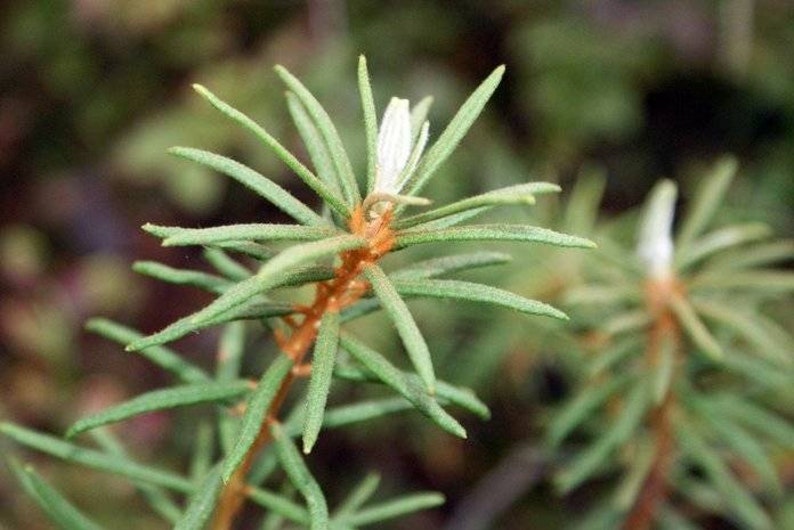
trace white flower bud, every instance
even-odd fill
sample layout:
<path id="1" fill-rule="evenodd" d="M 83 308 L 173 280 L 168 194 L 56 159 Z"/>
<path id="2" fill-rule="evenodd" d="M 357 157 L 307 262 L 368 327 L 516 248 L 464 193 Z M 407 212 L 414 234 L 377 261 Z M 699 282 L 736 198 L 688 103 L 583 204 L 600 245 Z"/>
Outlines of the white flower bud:
<path id="1" fill-rule="evenodd" d="M 672 274 L 674 247 L 672 236 L 672 231 L 677 193 L 676 185 L 671 181 L 666 180 L 658 184 L 653 190 L 641 224 L 637 253 L 645 265 L 648 276 L 654 278 L 663 278 L 668 277 Z"/>
<path id="2" fill-rule="evenodd" d="M 405 176 L 401 182 L 400 178 L 408 163 L 412 149 L 412 135 L 409 105 L 409 100 L 396 98 L 391 99 L 384 113 L 378 135 L 376 176 L 374 193 L 397 195 L 404 184 Z"/>

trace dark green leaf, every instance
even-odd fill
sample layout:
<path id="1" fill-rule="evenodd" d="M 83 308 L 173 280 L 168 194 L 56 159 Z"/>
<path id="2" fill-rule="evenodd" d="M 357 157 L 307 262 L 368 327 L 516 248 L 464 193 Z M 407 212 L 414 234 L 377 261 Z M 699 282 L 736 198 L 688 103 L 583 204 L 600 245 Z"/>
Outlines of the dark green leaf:
<path id="1" fill-rule="evenodd" d="M 583 248 L 594 248 L 595 244 L 586 239 L 573 236 L 538 227 L 522 225 L 483 224 L 485 225 L 478 225 L 427 230 L 411 229 L 398 232 L 396 237 L 395 248 L 403 248 L 412 245 L 437 242 L 464 241 L 508 241 L 541 243 L 557 246 Z"/>

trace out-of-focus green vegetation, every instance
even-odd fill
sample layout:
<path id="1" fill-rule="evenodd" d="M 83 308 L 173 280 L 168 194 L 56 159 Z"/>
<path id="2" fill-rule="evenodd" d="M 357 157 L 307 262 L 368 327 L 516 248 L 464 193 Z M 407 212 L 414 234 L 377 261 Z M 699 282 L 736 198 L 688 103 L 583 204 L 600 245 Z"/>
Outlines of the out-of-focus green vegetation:
<path id="1" fill-rule="evenodd" d="M 668 176 L 690 191 L 714 158 L 728 151 L 737 156 L 742 169 L 718 215 L 724 220 L 765 220 L 781 236 L 794 234 L 794 100 L 794 7 L 783 1 L 672 2 L 601 0 L 582 2 L 457 2 L 104 0 L 8 1 L 0 8 L 0 174 L 0 417 L 60 434 L 76 418 L 160 384 L 162 375 L 108 343 L 82 333 L 82 323 L 88 315 L 108 315 L 148 332 L 206 303 L 209 297 L 191 289 L 162 286 L 128 272 L 132 259 L 155 259 L 183 267 L 199 263 L 194 251 L 161 248 L 137 229 L 144 221 L 192 226 L 279 219 L 277 212 L 217 175 L 168 157 L 166 147 L 191 144 L 235 156 L 305 198 L 309 194 L 280 163 L 193 96 L 189 84 L 199 81 L 265 125 L 289 147 L 300 150 L 298 134 L 289 125 L 272 65 L 280 62 L 301 75 L 333 115 L 358 170 L 366 166 L 354 74 L 356 55 L 367 53 L 379 110 L 392 94 L 415 99 L 433 93 L 432 123 L 445 123 L 471 88 L 500 62 L 509 67 L 503 83 L 485 114 L 426 194 L 440 203 L 463 194 L 534 179 L 559 180 L 573 202 L 593 180 L 582 179 L 593 172 L 606 176 L 601 218 L 637 206 L 657 179 Z M 540 420 L 548 404 L 569 396 L 576 360 L 568 328 L 495 315 L 493 327 L 474 328 L 478 309 L 464 305 L 444 308 L 422 302 L 415 304 L 447 379 L 478 386 L 496 416 L 486 424 L 471 423 L 469 443 L 454 441 L 411 421 L 370 425 L 366 432 L 331 433 L 319 457 L 336 471 L 340 460 L 356 475 L 336 477 L 342 492 L 367 468 L 381 469 L 393 490 L 433 488 L 448 494 L 447 508 L 424 516 L 418 524 L 438 528 L 473 498 L 472 486 L 506 455 L 540 445 Z M 159 528 L 130 488 L 112 479 L 41 458 L 36 467 L 110 528 Z M 184 442 L 196 434 L 190 415 L 149 415 L 119 427 L 130 451 L 147 460 L 185 466 Z M 551 300 L 579 279 L 581 254 L 535 251 L 518 257 L 509 268 L 513 290 Z M 578 496 L 556 497 L 545 479 L 500 518 L 500 528 L 559 528 L 559 513 L 589 501 Z M 0 469 L 0 528 L 49 528 L 4 469 Z M 531 212 L 515 212 L 587 237 L 593 219 L 565 215 L 566 209 L 544 200 Z M 184 339 L 180 349 L 199 362 L 209 362 L 216 336 L 206 333 Z M 792 455 L 784 455 L 780 468 L 791 500 Z M 790 298 L 772 308 L 793 326 Z M 371 339 L 387 350 L 390 338 L 378 329 Z M 415 433 L 400 444 L 388 442 L 398 431 Z"/>

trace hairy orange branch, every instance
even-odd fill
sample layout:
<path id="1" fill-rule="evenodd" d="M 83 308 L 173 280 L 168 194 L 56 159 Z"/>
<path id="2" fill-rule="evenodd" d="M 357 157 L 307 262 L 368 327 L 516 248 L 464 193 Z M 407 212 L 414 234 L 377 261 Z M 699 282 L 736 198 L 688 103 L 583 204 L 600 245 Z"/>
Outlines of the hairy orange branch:
<path id="1" fill-rule="evenodd" d="M 340 255 L 341 263 L 335 270 L 334 277 L 330 280 L 318 283 L 312 305 L 298 307 L 296 311 L 302 315 L 302 321 L 292 317 L 285 317 L 285 321 L 292 330 L 288 337 L 278 337 L 279 346 L 283 354 L 288 356 L 294 363 L 294 368 L 282 382 L 277 394 L 268 410 L 258 435 L 240 465 L 224 486 L 217 504 L 212 526 L 213 530 L 230 530 L 244 503 L 247 489 L 246 478 L 259 453 L 271 440 L 269 425 L 277 419 L 281 407 L 294 381 L 308 372 L 303 362 L 316 338 L 320 322 L 326 312 L 340 310 L 356 302 L 368 289 L 367 284 L 358 278 L 365 265 L 376 262 L 392 248 L 394 239 L 390 224 L 392 212 L 389 208 L 380 217 L 367 221 L 364 209 L 360 207 L 354 211 L 349 224 L 352 233 L 365 237 L 369 244 L 363 248 L 344 252 Z"/>

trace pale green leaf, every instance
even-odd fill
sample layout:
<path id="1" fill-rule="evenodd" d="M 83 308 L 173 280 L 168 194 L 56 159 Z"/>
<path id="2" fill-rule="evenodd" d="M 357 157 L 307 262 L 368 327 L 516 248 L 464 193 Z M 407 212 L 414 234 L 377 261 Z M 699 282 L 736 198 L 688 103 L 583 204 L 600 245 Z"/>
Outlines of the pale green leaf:
<path id="1" fill-rule="evenodd" d="M 386 274 L 376 265 L 370 264 L 364 267 L 363 273 L 370 283 L 373 291 L 396 327 L 412 363 L 427 389 L 431 394 L 435 392 L 435 376 L 429 350 L 423 336 L 405 303 Z"/>
<path id="2" fill-rule="evenodd" d="M 722 348 L 714 337 L 703 323 L 688 300 L 682 296 L 673 296 L 670 300 L 670 307 L 673 311 L 689 337 L 693 341 L 700 351 L 713 360 L 718 362 L 725 356 Z"/>
<path id="3" fill-rule="evenodd" d="M 245 266 L 229 256 L 224 250 L 216 248 L 205 248 L 203 252 L 204 259 L 211 265 L 221 274 L 230 280 L 239 281 L 250 277 L 253 273 Z M 267 259 L 273 256 L 268 255 Z"/>
<path id="4" fill-rule="evenodd" d="M 418 195 L 439 167 L 451 154 L 468 131 L 497 87 L 505 70 L 504 66 L 499 66 L 481 83 L 463 104 L 434 144 L 430 147 L 414 173 L 404 187 L 407 195 Z"/>
<path id="5" fill-rule="evenodd" d="M 305 226 L 286 224 L 251 223 L 192 229 L 188 228 L 159 226 L 150 224 L 143 225 L 143 230 L 164 238 L 163 246 L 209 245 L 233 241 L 274 241 L 278 240 L 299 241 L 311 241 L 331 237 L 338 234 L 336 230 L 327 226 Z"/>
<path id="6" fill-rule="evenodd" d="M 612 423 L 605 426 L 605 431 L 589 446 L 584 450 L 576 455 L 573 459 L 557 477 L 556 483 L 561 492 L 568 492 L 589 478 L 600 468 L 611 461 L 610 457 L 617 448 L 632 436 L 641 423 L 648 408 L 650 393 L 644 382 L 640 381 L 635 385 L 630 394 L 626 396 L 623 409 Z"/>
<path id="7" fill-rule="evenodd" d="M 236 180 L 269 201 L 281 210 L 303 224 L 314 226 L 322 226 L 328 224 L 325 220 L 276 183 L 250 168 L 230 158 L 206 151 L 187 147 L 174 147 L 169 149 L 169 153 L 211 168 Z"/>
<path id="8" fill-rule="evenodd" d="M 708 478 L 713 487 L 720 493 L 724 500 L 726 509 L 751 528 L 761 530 L 772 529 L 772 524 L 768 516 L 743 483 L 736 478 L 715 449 L 711 447 L 698 431 L 698 427 L 691 421 L 677 426 L 676 437 L 685 459 L 693 465 L 697 465 Z"/>
<path id="9" fill-rule="evenodd" d="M 144 393 L 128 401 L 108 408 L 100 412 L 77 421 L 66 433 L 66 437 L 70 438 L 88 430 L 104 425 L 121 421 L 145 413 L 179 407 L 211 402 L 221 402 L 241 396 L 250 391 L 250 387 L 247 381 L 235 381 L 231 382 L 212 382 L 173 387 Z"/>
<path id="10" fill-rule="evenodd" d="M 513 258 L 509 255 L 504 253 L 483 251 L 470 253 L 446 256 L 413 263 L 406 267 L 397 270 L 389 275 L 394 279 L 406 279 L 415 280 L 435 277 L 475 268 L 508 263 Z"/>
<path id="11" fill-rule="evenodd" d="M 687 270 L 707 258 L 732 247 L 765 238 L 771 234 L 771 230 L 767 225 L 760 223 L 750 223 L 726 227 L 711 232 L 692 242 L 687 251 L 682 251 L 676 254 L 675 259 L 676 268 L 681 271 Z"/>
<path id="12" fill-rule="evenodd" d="M 216 506 L 217 500 L 221 491 L 223 483 L 221 479 L 221 466 L 219 463 L 208 473 L 198 488 L 192 495 L 185 511 L 182 517 L 173 528 L 176 530 L 202 530 L 212 515 Z"/>
<path id="13" fill-rule="evenodd" d="M 310 529 L 328 529 L 329 519 L 327 504 L 321 488 L 314 478 L 306 465 L 297 448 L 293 443 L 289 436 L 285 434 L 278 423 L 273 423 L 270 427 L 275 444 L 277 454 L 282 465 L 290 480 L 306 501 L 310 518 Z"/>
<path id="14" fill-rule="evenodd" d="M 31 466 L 23 466 L 14 459 L 9 459 L 10 469 L 22 486 L 23 490 L 44 510 L 52 521 L 62 530 L 101 530 L 101 527 L 89 519 L 56 490 L 44 481 L 34 470 Z"/>
<path id="15" fill-rule="evenodd" d="M 380 475 L 376 473 L 369 473 L 348 495 L 347 497 L 334 512 L 334 521 L 343 519 L 358 510 L 358 508 L 370 499 L 377 489 L 380 483 Z"/>
<path id="16" fill-rule="evenodd" d="M 686 251 L 696 237 L 702 233 L 710 221 L 716 211 L 722 204 L 724 196 L 738 168 L 737 161 L 733 158 L 724 158 L 717 163 L 709 176 L 705 178 L 701 187 L 692 203 L 691 210 L 685 217 L 676 240 L 676 248 L 682 251 Z"/>
<path id="17" fill-rule="evenodd" d="M 462 438 L 466 437 L 465 429 L 436 402 L 433 396 L 429 395 L 418 378 L 412 379 L 407 377 L 384 357 L 381 354 L 348 336 L 342 335 L 341 340 L 341 346 L 364 367 L 371 372 L 381 381 L 412 403 L 417 410 L 429 418 L 440 427 L 454 435 Z"/>
<path id="18" fill-rule="evenodd" d="M 409 228 L 465 211 L 480 208 L 487 208 L 499 205 L 524 204 L 530 205 L 535 203 L 535 195 L 560 191 L 559 185 L 543 182 L 534 182 L 510 186 L 467 198 L 448 205 L 415 215 L 397 220 L 394 224 L 394 228 L 398 230 Z"/>
<path id="19" fill-rule="evenodd" d="M 594 248 L 595 244 L 586 239 L 575 236 L 560 233 L 547 229 L 524 225 L 485 224 L 479 225 L 428 230 L 412 229 L 400 231 L 396 234 L 395 248 L 401 248 L 418 244 L 438 242 L 463 241 L 508 241 L 542 243 L 557 246 L 583 248 Z"/>
<path id="20" fill-rule="evenodd" d="M 58 438 L 40 433 L 9 423 L 0 423 L 0 432 L 19 443 L 26 446 L 70 462 L 74 462 L 87 467 L 125 476 L 135 481 L 139 480 L 189 494 L 193 489 L 191 482 L 176 474 L 141 465 L 129 460 L 123 460 L 111 455 L 91 449 L 84 448 L 64 441 Z"/>
<path id="21" fill-rule="evenodd" d="M 343 209 L 347 210 L 338 187 L 333 162 L 324 141 L 301 102 L 294 93 L 287 91 L 286 96 L 288 108 L 291 116 L 319 178 L 332 189 L 335 195 L 340 194 L 338 199 Z"/>
<path id="22" fill-rule="evenodd" d="M 263 128 L 241 112 L 222 101 L 204 87 L 200 85 L 193 85 L 194 89 L 225 115 L 251 132 L 298 176 L 333 208 L 339 213 L 345 217 L 349 216 L 349 210 L 337 195 L 334 190 L 330 188 L 318 178 Z"/>
<path id="23" fill-rule="evenodd" d="M 264 425 L 270 405 L 281 387 L 284 380 L 290 372 L 293 366 L 293 361 L 284 355 L 279 355 L 272 363 L 262 376 L 257 386 L 248 401 L 237 438 L 233 447 L 227 455 L 224 461 L 222 477 L 227 482 L 246 456 Z"/>
<path id="24" fill-rule="evenodd" d="M 548 429 L 548 439 L 551 446 L 558 446 L 561 441 L 566 438 L 571 431 L 590 417 L 592 412 L 602 405 L 613 395 L 624 388 L 630 380 L 626 374 L 610 378 L 603 384 L 590 385 L 578 393 L 575 398 L 560 411 L 554 415 Z"/>
<path id="25" fill-rule="evenodd" d="M 181 285 L 185 285 L 197 287 L 214 293 L 219 294 L 226 290 L 232 283 L 227 279 L 200 271 L 193 270 L 177 269 L 158 262 L 148 261 L 136 261 L 132 267 L 135 272 L 155 278 L 165 282 Z"/>
<path id="26" fill-rule="evenodd" d="M 353 170 L 341 139 L 331 119 L 318 101 L 306 88 L 303 84 L 282 66 L 276 66 L 275 70 L 284 83 L 298 98 L 314 122 L 324 140 L 334 165 L 338 181 L 348 205 L 356 205 L 362 201 Z"/>
<path id="27" fill-rule="evenodd" d="M 454 280 L 423 279 L 425 280 L 394 280 L 393 285 L 399 295 L 414 297 L 418 296 L 427 297 L 458 299 L 500 306 L 529 314 L 546 316 L 565 320 L 569 319 L 564 313 L 542 302 L 525 298 L 505 290 L 477 283 Z"/>
<path id="28" fill-rule="evenodd" d="M 408 514 L 442 505 L 445 501 L 444 495 L 434 492 L 422 492 L 411 494 L 362 509 L 351 515 L 340 520 L 345 523 L 355 527 L 378 523 Z"/>
<path id="29" fill-rule="evenodd" d="M 312 360 L 311 376 L 306 401 L 306 412 L 303 433 L 303 453 L 308 454 L 316 441 L 323 423 L 324 414 L 331 383 L 338 345 L 340 322 L 339 313 L 335 311 L 327 311 L 322 317 L 314 349 Z"/>
<path id="30" fill-rule="evenodd" d="M 367 65 L 366 58 L 361 54 L 358 64 L 358 87 L 360 96 L 363 115 L 367 150 L 367 185 L 366 189 L 368 194 L 374 189 L 374 185 L 376 173 L 377 153 L 377 145 L 378 127 L 376 110 Z"/>
<path id="31" fill-rule="evenodd" d="M 270 491 L 259 488 L 247 488 L 247 496 L 254 502 L 267 509 L 269 512 L 278 514 L 289 520 L 304 526 L 309 524 L 309 513 L 301 506 L 289 499 L 283 496 Z"/>

